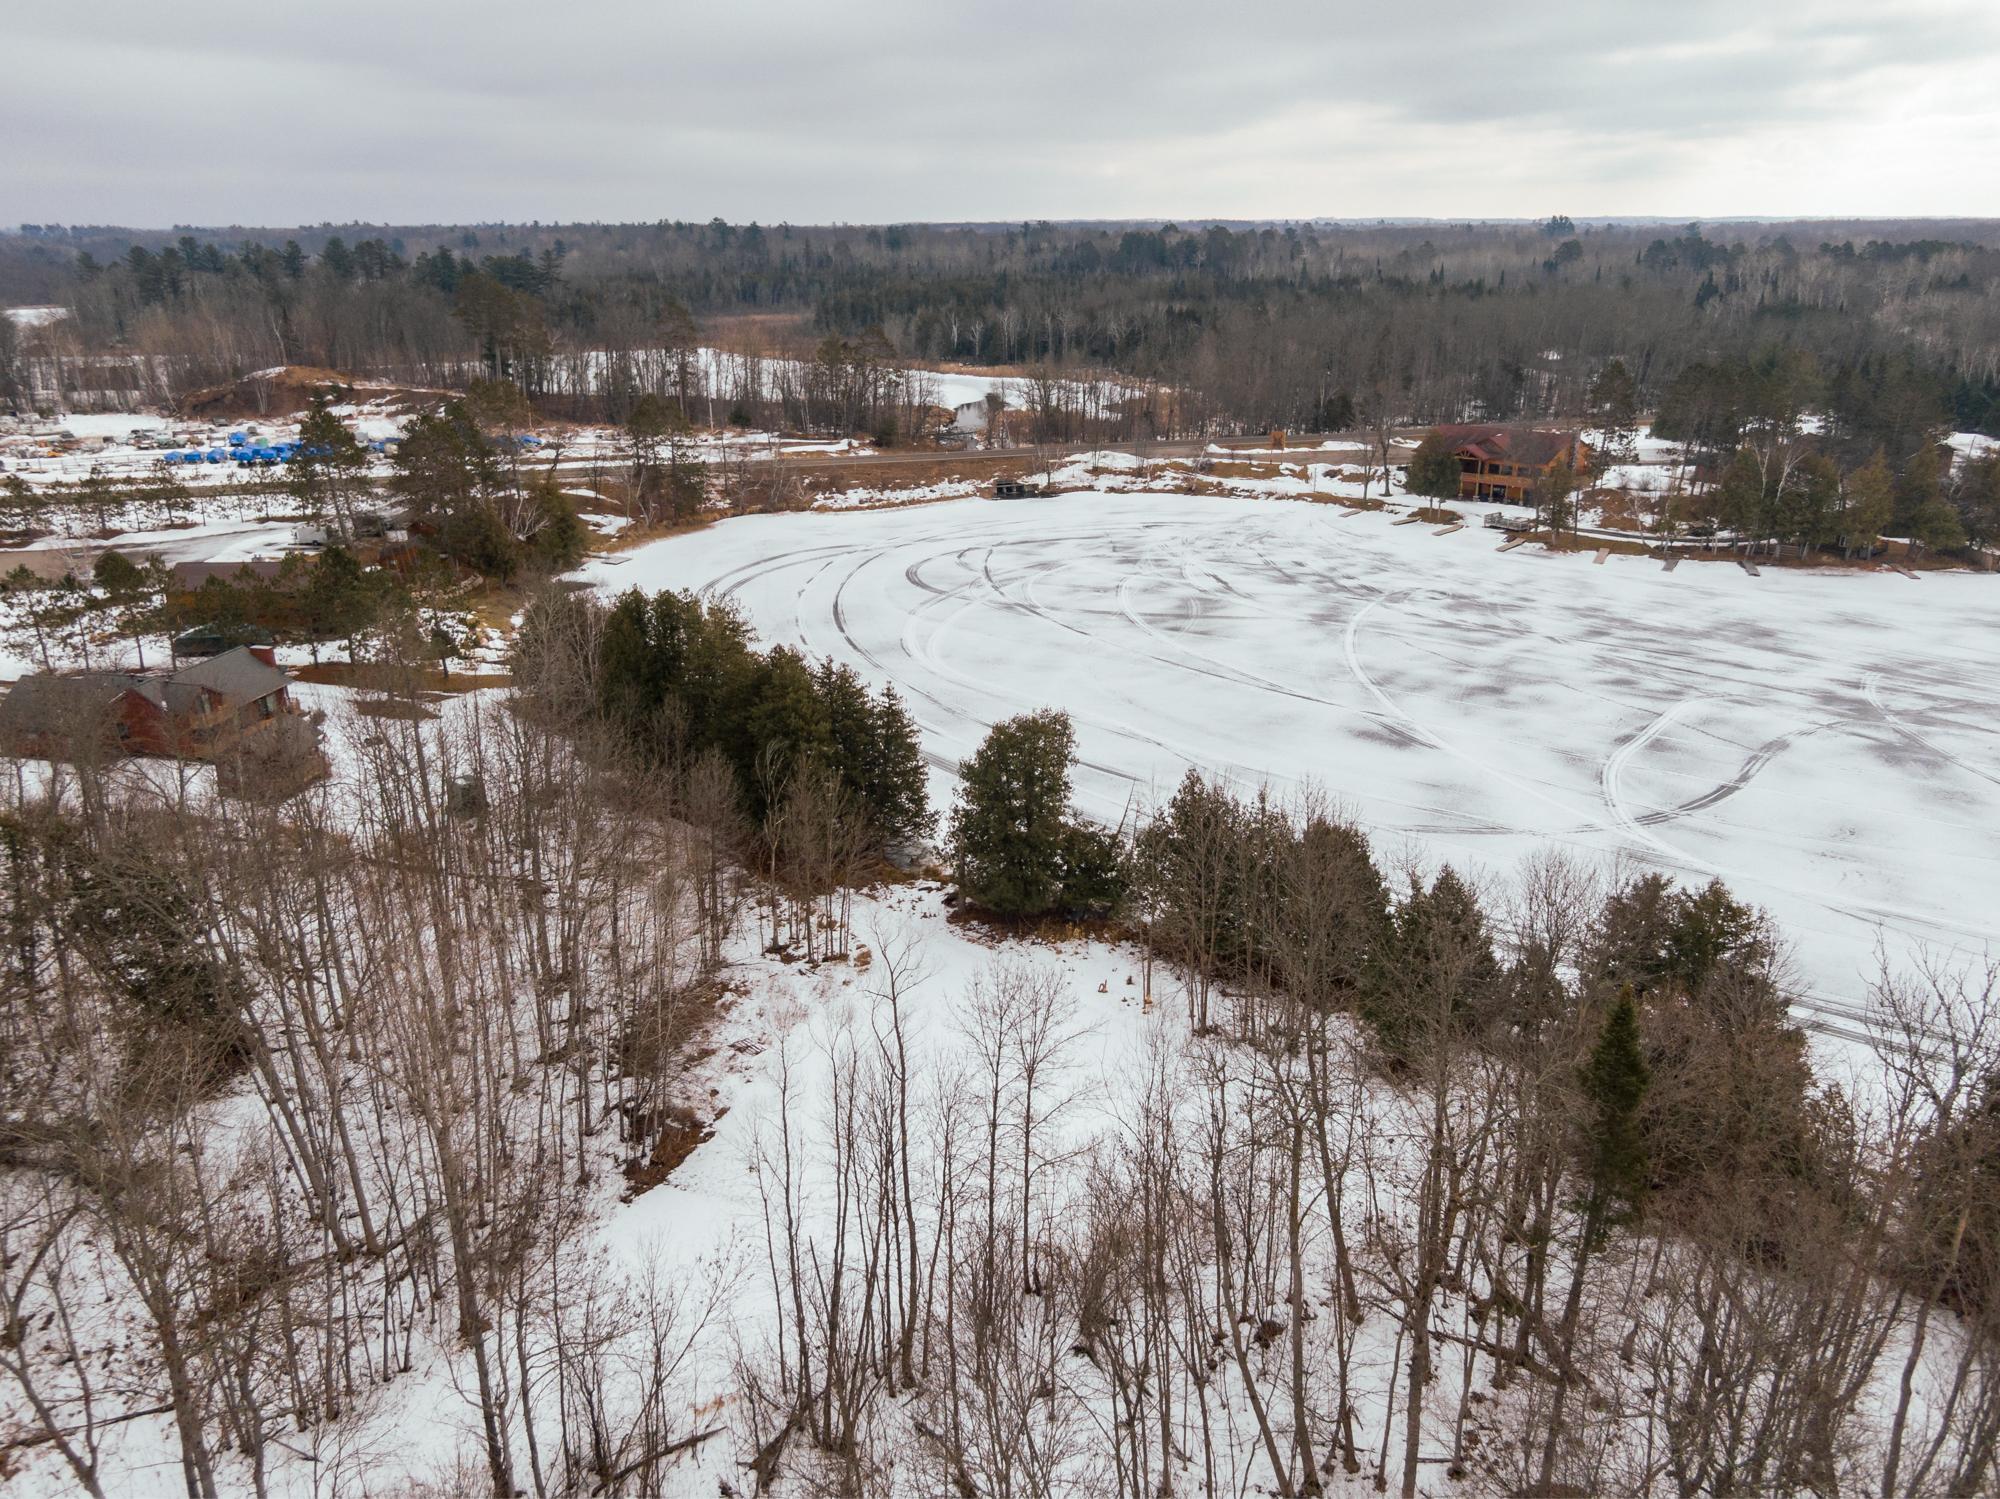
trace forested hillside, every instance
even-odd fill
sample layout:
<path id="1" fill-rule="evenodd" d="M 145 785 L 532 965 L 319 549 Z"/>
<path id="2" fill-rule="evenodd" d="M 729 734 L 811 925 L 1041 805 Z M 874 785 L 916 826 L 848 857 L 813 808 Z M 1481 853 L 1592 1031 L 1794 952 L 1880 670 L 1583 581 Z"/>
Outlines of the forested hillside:
<path id="1" fill-rule="evenodd" d="M 289 806 L 212 801 L 83 762 L 4 802 L 0 1056 L 0 1470 L 37 1494 L 525 1496 L 918 1495 L 1878 1493 L 1940 1499 L 1990 1492 L 2000 1437 L 1994 1079 L 2000 1072 L 2000 976 L 1975 964 L 1880 976 L 1860 1089 L 1790 1019 L 1782 933 L 1728 891 L 1538 856 L 1504 884 L 1398 869 L 1322 796 L 1246 798 L 1194 771 L 1133 837 L 1088 830 L 1071 811 L 1072 728 L 1060 712 L 1001 722 L 966 767 L 945 838 L 959 878 L 955 915 L 935 879 L 878 881 L 883 837 L 924 826 L 912 736 L 895 703 L 783 652 L 750 652 L 733 617 L 683 596 L 595 605 L 556 590 L 531 606 L 514 697 L 427 717 L 414 678 L 345 722 L 342 779 Z"/>
<path id="2" fill-rule="evenodd" d="M 1625 361 L 1649 407 L 1689 365 L 1759 358 L 1804 358 L 1828 381 L 1888 388 L 1921 425 L 1993 431 L 2000 417 L 2000 248 L 1988 223 L 1594 226 L 1557 218 L 1538 225 L 1014 226 L 505 225 L 150 232 L 37 225 L 0 239 L 0 303 L 68 305 L 75 316 L 0 350 L 0 380 L 18 383 L 21 359 L 142 355 L 138 386 L 163 399 L 272 365 L 300 363 L 447 387 L 504 374 L 552 413 L 617 418 L 643 392 L 688 394 L 687 371 L 657 353 L 709 343 L 756 352 L 808 353 L 831 337 L 856 358 L 1042 371 L 1116 371 L 1150 393 L 1127 414 L 1135 430 L 1194 434 L 1261 427 L 1346 428 L 1373 416 L 1402 421 L 1583 414 L 1592 376 L 1611 357 Z M 725 394 L 763 421 L 773 394 L 748 383 Z"/>

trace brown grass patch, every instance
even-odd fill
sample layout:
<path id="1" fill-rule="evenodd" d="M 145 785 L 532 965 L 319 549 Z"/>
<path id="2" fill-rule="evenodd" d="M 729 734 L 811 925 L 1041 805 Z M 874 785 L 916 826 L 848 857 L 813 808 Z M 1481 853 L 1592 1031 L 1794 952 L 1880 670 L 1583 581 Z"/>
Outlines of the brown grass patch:
<path id="1" fill-rule="evenodd" d="M 446 672 L 436 666 L 417 669 L 373 663 L 322 662 L 289 669 L 295 681 L 360 688 L 386 693 L 412 695 L 419 693 L 459 694 L 479 689 L 511 686 L 511 675 L 503 673 Z"/>
<path id="2" fill-rule="evenodd" d="M 1282 477 L 1283 460 L 1257 461 L 1255 460 L 1211 460 L 1203 471 L 1207 476 L 1220 479 L 1263 480 Z"/>
<path id="3" fill-rule="evenodd" d="M 1511 533 L 1510 539 L 1517 537 L 1540 542 L 1551 552 L 1578 554 L 1592 554 L 1602 549 L 1618 555 L 1651 556 L 1655 552 L 1649 544 L 1634 540 L 1616 540 L 1590 536 L 1552 535 L 1546 531 Z"/>
<path id="4" fill-rule="evenodd" d="M 860 510 L 897 507 L 919 501 L 896 499 L 894 492 L 952 481 L 984 486 L 1002 477 L 1025 478 L 1041 471 L 1032 455 L 994 455 L 945 450 L 933 454 L 885 456 L 874 461 L 816 461 L 810 458 L 781 459 L 781 471 L 763 464 L 739 477 L 727 496 L 732 513 L 760 513 L 772 509 L 782 499 L 786 508 L 806 509 L 819 498 L 856 489 L 885 491 L 881 501 L 847 508 Z"/>
<path id="5" fill-rule="evenodd" d="M 743 312 L 706 315 L 702 320 L 703 340 L 728 352 L 748 352 L 768 355 L 779 354 L 809 355 L 819 340 L 813 329 L 810 314 L 801 312 Z"/>
<path id="6" fill-rule="evenodd" d="M 648 525 L 636 522 L 612 537 L 600 538 L 593 551 L 600 554 L 616 554 L 631 550 L 653 541 L 706 530 L 720 517 L 714 512 L 703 512 L 683 522 Z"/>
<path id="7" fill-rule="evenodd" d="M 1439 524 L 1461 523 L 1463 519 L 1461 513 L 1449 508 L 1432 505 L 1422 507 L 1412 512 L 1417 519 L 1424 522 Z"/>
<path id="8" fill-rule="evenodd" d="M 1647 524 L 1647 518 L 1641 514 L 1635 502 L 1635 496 L 1620 490 L 1598 489 L 1589 491 L 1578 498 L 1582 504 L 1597 507 L 1601 526 L 1610 529 L 1639 531 Z"/>

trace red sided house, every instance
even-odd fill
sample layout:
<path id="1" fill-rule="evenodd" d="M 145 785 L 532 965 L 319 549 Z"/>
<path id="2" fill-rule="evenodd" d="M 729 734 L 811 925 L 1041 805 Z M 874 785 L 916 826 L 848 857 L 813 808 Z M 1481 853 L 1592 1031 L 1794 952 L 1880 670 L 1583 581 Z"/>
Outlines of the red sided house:
<path id="1" fill-rule="evenodd" d="M 1590 459 L 1589 447 L 1576 432 L 1505 425 L 1448 425 L 1435 428 L 1435 435 L 1449 445 L 1461 468 L 1459 497 L 1531 505 L 1536 502 L 1537 484 L 1550 470 L 1565 461 L 1580 475 Z"/>
<path id="2" fill-rule="evenodd" d="M 217 763 L 226 789 L 237 789 L 247 771 L 282 771 L 281 779 L 302 784 L 326 772 L 314 721 L 304 716 L 289 694 L 291 678 L 276 666 L 268 648 L 238 647 L 177 670 L 46 673 L 21 678 L 0 702 L 0 749 L 16 756 L 72 760 L 89 755 L 155 755 Z"/>

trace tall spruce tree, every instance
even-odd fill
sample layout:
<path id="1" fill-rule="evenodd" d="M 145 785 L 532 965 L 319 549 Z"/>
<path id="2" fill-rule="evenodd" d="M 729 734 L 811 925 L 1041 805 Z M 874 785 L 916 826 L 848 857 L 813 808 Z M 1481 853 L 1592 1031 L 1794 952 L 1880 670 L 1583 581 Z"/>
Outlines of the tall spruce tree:
<path id="1" fill-rule="evenodd" d="M 917 728 L 894 689 L 886 687 L 870 708 L 872 730 L 861 790 L 881 833 L 890 841 L 907 841 L 927 837 L 935 830 L 936 818 L 929 805 L 926 773 Z"/>
<path id="2" fill-rule="evenodd" d="M 1394 914 L 1380 981 L 1368 985 L 1361 995 L 1361 1011 L 1384 1050 L 1406 1060 L 1444 1039 L 1440 1028 L 1475 1028 L 1500 996 L 1502 974 L 1477 894 L 1449 865 L 1440 871 L 1427 890 L 1413 879 L 1410 893 Z"/>
<path id="3" fill-rule="evenodd" d="M 1075 760 L 1074 733 L 1066 713 L 1044 710 L 998 723 L 961 769 L 962 783 L 952 819 L 950 840 L 959 886 L 971 899 L 1003 916 L 1033 916 L 1054 910 L 1062 898 L 1071 768 Z"/>
<path id="4" fill-rule="evenodd" d="M 756 674 L 744 720 L 739 771 L 750 796 L 752 814 L 760 817 L 784 797 L 790 778 L 810 765 L 826 766 L 833 757 L 833 734 L 825 705 L 817 689 L 811 669 L 797 653 L 781 646 L 769 652 Z"/>
<path id="5" fill-rule="evenodd" d="M 1585 1142 L 1584 1239 L 1599 1238 L 1608 1226 L 1640 1211 L 1646 1191 L 1648 1165 L 1639 1114 L 1651 1079 L 1639 1035 L 1636 1000 L 1628 985 L 1613 1003 L 1581 1076 L 1582 1095 L 1591 1115 Z"/>
<path id="6" fill-rule="evenodd" d="M 1851 556 L 1857 547 L 1866 555 L 1872 553 L 1883 528 L 1889 524 L 1895 511 L 1894 482 L 1881 451 L 1877 450 L 1868 462 L 1844 476 L 1841 489 L 1839 520 L 1836 529 L 1845 556 Z"/>
<path id="7" fill-rule="evenodd" d="M 815 669 L 814 678 L 829 724 L 833 768 L 861 805 L 873 832 L 887 843 L 924 837 L 935 824 L 928 810 L 925 773 L 915 727 L 892 689 L 875 698 L 850 668 L 827 659 Z"/>
<path id="8" fill-rule="evenodd" d="M 1596 427 L 1592 456 L 1593 478 L 1600 478 L 1611 465 L 1631 462 L 1635 455 L 1638 396 L 1636 381 L 1622 360 L 1614 358 L 1603 367 L 1593 382 L 1589 394 L 1589 410 Z"/>

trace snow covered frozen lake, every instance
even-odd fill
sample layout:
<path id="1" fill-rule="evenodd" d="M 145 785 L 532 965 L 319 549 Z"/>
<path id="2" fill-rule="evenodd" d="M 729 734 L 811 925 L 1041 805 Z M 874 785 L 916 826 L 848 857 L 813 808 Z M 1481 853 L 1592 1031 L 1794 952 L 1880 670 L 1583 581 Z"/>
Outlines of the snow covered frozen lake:
<path id="1" fill-rule="evenodd" d="M 1379 855 L 1507 877 L 1530 852 L 1549 846 L 1699 882 L 1716 875 L 1778 918 L 1814 1002 L 1837 1027 L 1861 998 L 1879 940 L 1899 962 L 1917 945 L 1975 956 L 2000 944 L 2000 579 L 1969 575 L 1907 577 L 1685 563 L 1670 574 L 1654 559 L 1496 552 L 1496 536 L 1473 526 L 1451 535 L 1329 505 L 1143 494 L 1080 494 L 1011 502 L 969 500 L 902 510 L 741 518 L 590 565 L 583 575 L 606 590 L 688 588 L 734 597 L 764 642 L 831 656 L 902 693 L 923 731 L 939 806 L 948 805 L 953 767 L 998 719 L 1047 705 L 1068 711 L 1078 727 L 1080 803 L 1106 822 L 1168 795 L 1189 764 L 1283 795 L 1315 781 L 1377 835 Z"/>

